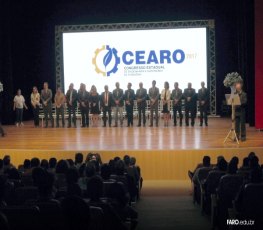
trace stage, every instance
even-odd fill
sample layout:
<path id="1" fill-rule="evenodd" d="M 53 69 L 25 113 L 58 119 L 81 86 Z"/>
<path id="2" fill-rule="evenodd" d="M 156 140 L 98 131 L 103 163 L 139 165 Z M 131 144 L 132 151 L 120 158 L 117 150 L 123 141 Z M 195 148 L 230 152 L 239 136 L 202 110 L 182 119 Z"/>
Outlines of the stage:
<path id="1" fill-rule="evenodd" d="M 193 127 L 172 127 L 164 127 L 161 121 L 159 127 L 148 127 L 149 123 L 148 119 L 146 127 L 108 127 L 104 128 L 100 126 L 99 127 L 81 128 L 78 121 L 78 128 L 34 128 L 32 122 L 25 122 L 25 126 L 21 127 L 11 126 L 4 126 L 7 136 L 4 138 L 0 138 L 0 158 L 7 154 L 11 155 L 13 163 L 16 165 L 21 164 L 25 158 L 31 158 L 35 156 L 47 159 L 54 155 L 57 159 L 66 158 L 74 158 L 75 152 L 82 152 L 86 154 L 89 152 L 97 152 L 101 153 L 104 163 L 114 156 L 121 156 L 128 154 L 137 158 L 138 163 L 141 167 L 145 179 L 154 180 L 164 179 L 169 180 L 183 180 L 187 178 L 187 170 L 192 169 L 201 161 L 203 156 L 207 154 L 211 156 L 213 164 L 216 160 L 216 156 L 223 155 L 228 159 L 235 155 L 239 156 L 242 158 L 247 155 L 250 151 L 254 151 L 259 155 L 262 164 L 263 144 L 263 133 L 256 131 L 254 127 L 247 127 L 247 142 L 241 142 L 239 145 L 232 143 L 223 144 L 224 139 L 228 132 L 231 125 L 230 118 L 210 118 L 208 127 L 199 127 L 198 123 Z"/>

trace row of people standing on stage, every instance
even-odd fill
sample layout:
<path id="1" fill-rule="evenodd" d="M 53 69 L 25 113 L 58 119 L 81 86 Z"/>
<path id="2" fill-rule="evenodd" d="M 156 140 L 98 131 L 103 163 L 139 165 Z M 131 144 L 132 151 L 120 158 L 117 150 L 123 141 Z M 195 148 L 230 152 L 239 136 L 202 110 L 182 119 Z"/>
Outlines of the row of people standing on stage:
<path id="1" fill-rule="evenodd" d="M 154 80 L 151 87 L 148 91 L 143 87 L 143 83 L 139 83 L 139 89 L 135 92 L 132 88 L 132 84 L 128 82 L 127 90 L 123 91 L 117 81 L 116 87 L 111 93 L 107 85 L 104 88 L 104 92 L 100 95 L 93 84 L 89 93 L 86 89 L 86 85 L 81 83 L 78 92 L 75 88 L 72 82 L 65 96 L 59 87 L 54 97 L 54 101 L 56 112 L 56 127 L 60 127 L 60 118 L 61 116 L 62 126 L 65 127 L 64 109 L 64 104 L 67 103 L 68 115 L 68 127 L 72 126 L 76 127 L 76 110 L 78 102 L 82 118 L 82 127 L 89 127 L 89 114 L 92 114 L 93 127 L 98 125 L 99 115 L 102 111 L 103 126 L 105 127 L 108 121 L 110 127 L 112 124 L 112 111 L 114 115 L 114 126 L 118 127 L 118 120 L 121 127 L 123 124 L 124 103 L 127 116 L 127 126 L 133 126 L 133 114 L 134 100 L 137 100 L 138 116 L 138 127 L 146 125 L 146 109 L 147 105 L 146 101 L 149 97 L 150 103 L 150 127 L 152 127 L 155 119 L 155 125 L 158 126 L 159 122 L 158 102 L 160 97 L 163 106 L 162 111 L 164 119 L 164 125 L 168 127 L 170 116 L 170 102 L 172 99 L 173 107 L 173 120 L 174 126 L 177 126 L 177 112 L 179 116 L 179 125 L 182 126 L 183 119 L 182 108 L 182 99 L 185 99 L 185 124 L 189 127 L 189 119 L 191 119 L 191 125 L 194 127 L 197 109 L 197 100 L 199 100 L 200 114 L 200 125 L 202 126 L 204 121 L 206 126 L 208 125 L 207 114 L 209 103 L 209 93 L 207 88 L 205 88 L 205 83 L 201 81 L 201 89 L 198 90 L 198 94 L 192 87 L 191 83 L 188 83 L 188 86 L 183 92 L 176 81 L 174 84 L 174 89 L 170 91 L 168 82 L 165 82 L 164 89 L 160 92 L 156 85 L 156 81 Z M 46 81 L 40 94 L 35 86 L 31 95 L 31 104 L 33 109 L 34 121 L 34 125 L 39 127 L 39 108 L 42 103 L 44 115 L 45 127 L 48 127 L 48 121 L 49 119 L 53 128 L 54 126 L 54 121 L 52 113 L 52 92 Z M 22 125 L 22 120 L 23 108 L 27 108 L 24 97 L 21 94 L 21 90 L 18 90 L 17 94 L 14 99 L 14 110 L 16 110 L 17 117 L 16 119 L 17 125 Z"/>

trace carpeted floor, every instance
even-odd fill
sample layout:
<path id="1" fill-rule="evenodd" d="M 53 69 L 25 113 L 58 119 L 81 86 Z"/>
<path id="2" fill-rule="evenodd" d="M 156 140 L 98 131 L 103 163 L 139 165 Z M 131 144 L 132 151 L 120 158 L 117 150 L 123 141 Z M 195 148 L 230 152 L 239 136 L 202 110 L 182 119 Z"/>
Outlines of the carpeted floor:
<path id="1" fill-rule="evenodd" d="M 199 206 L 193 204 L 192 200 L 192 196 L 190 194 L 191 185 L 190 185 L 189 181 L 145 181 L 144 183 L 140 201 L 136 204 L 136 208 L 139 213 L 139 221 L 138 230 L 167 230 L 176 230 L 192 230 L 204 230 L 211 229 L 211 226 L 208 217 L 201 215 L 200 208 Z"/>

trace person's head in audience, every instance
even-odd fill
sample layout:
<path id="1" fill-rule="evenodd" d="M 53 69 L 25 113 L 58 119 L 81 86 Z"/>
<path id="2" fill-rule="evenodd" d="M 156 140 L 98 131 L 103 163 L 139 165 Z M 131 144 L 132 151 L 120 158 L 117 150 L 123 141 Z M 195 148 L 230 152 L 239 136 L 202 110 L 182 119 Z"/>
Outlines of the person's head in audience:
<path id="1" fill-rule="evenodd" d="M 115 171 L 116 169 L 116 175 L 121 176 L 123 176 L 125 171 L 125 165 L 123 161 L 122 160 L 118 160 L 120 161 L 116 162 Z"/>
<path id="2" fill-rule="evenodd" d="M 123 159 L 124 162 L 126 167 L 129 167 L 130 165 L 130 156 L 126 155 L 125 155 Z"/>
<path id="3" fill-rule="evenodd" d="M 11 167 L 11 157 L 9 155 L 5 155 L 3 159 L 3 164 L 4 168 L 6 168 Z"/>
<path id="4" fill-rule="evenodd" d="M 30 165 L 31 163 L 31 168 L 38 167 L 40 166 L 40 160 L 37 158 L 33 158 L 32 157 L 31 161 Z"/>
<path id="5" fill-rule="evenodd" d="M 89 178 L 95 175 L 96 174 L 96 170 L 95 165 L 91 162 L 89 162 L 86 166 L 86 171 L 85 169 L 86 177 L 88 177 Z"/>
<path id="6" fill-rule="evenodd" d="M 103 183 L 102 179 L 98 176 L 94 176 L 90 178 L 87 183 L 87 197 L 92 201 L 99 201 L 103 194 Z"/>
<path id="7" fill-rule="evenodd" d="M 262 170 L 259 168 L 253 168 L 250 173 L 250 182 L 253 183 L 262 183 Z"/>
<path id="8" fill-rule="evenodd" d="M 258 157 L 254 155 L 254 156 L 249 157 L 249 167 L 250 169 L 259 168 L 259 161 Z"/>
<path id="9" fill-rule="evenodd" d="M 31 161 L 29 159 L 25 159 L 23 165 L 24 170 L 26 170 L 31 168 Z"/>
<path id="10" fill-rule="evenodd" d="M 101 169 L 101 176 L 103 180 L 109 180 L 110 178 L 111 173 L 111 169 L 109 165 L 110 164 L 102 164 Z"/>
<path id="11" fill-rule="evenodd" d="M 227 172 L 229 174 L 236 174 L 237 170 L 238 169 L 237 164 L 235 160 L 231 160 L 228 165 Z"/>
<path id="12" fill-rule="evenodd" d="M 221 155 L 220 154 L 217 158 L 217 165 L 221 159 L 223 159 L 225 158 Z"/>
<path id="13" fill-rule="evenodd" d="M 94 154 L 90 152 L 87 154 L 86 161 L 84 162 L 88 163 L 91 159 L 93 155 Z"/>
<path id="14" fill-rule="evenodd" d="M 21 178 L 21 176 L 19 172 L 16 168 L 12 167 L 13 168 L 8 169 L 6 173 L 7 173 L 8 177 L 8 179 L 13 180 L 20 180 Z"/>
<path id="15" fill-rule="evenodd" d="M 50 167 L 49 166 L 48 160 L 44 159 L 42 159 L 40 164 L 40 168 L 41 167 L 46 170 Z"/>
<path id="16" fill-rule="evenodd" d="M 136 164 L 136 158 L 135 157 L 131 157 L 130 161 L 130 165 L 133 166 L 137 165 Z"/>
<path id="17" fill-rule="evenodd" d="M 67 161 L 65 160 L 59 160 L 56 167 L 56 173 L 59 174 L 66 174 L 67 170 L 69 169 L 69 165 Z"/>
<path id="18" fill-rule="evenodd" d="M 80 230 L 89 229 L 90 227 L 90 211 L 89 206 L 81 197 L 77 196 L 68 196 L 61 201 L 61 205 L 66 222 L 69 230 Z"/>
<path id="19" fill-rule="evenodd" d="M 77 183 L 73 183 L 75 184 L 69 184 L 67 187 L 67 196 L 77 196 L 81 197 L 82 195 L 82 191 L 80 187 Z"/>
<path id="20" fill-rule="evenodd" d="M 232 161 L 234 163 L 238 166 L 239 162 L 239 158 L 235 156 L 231 158 L 230 163 Z"/>
<path id="21" fill-rule="evenodd" d="M 93 154 L 96 156 L 96 160 L 97 160 L 100 166 L 102 164 L 102 160 L 100 154 L 98 153 Z"/>
<path id="22" fill-rule="evenodd" d="M 71 168 L 69 168 L 66 173 L 66 176 L 67 184 L 74 184 L 78 182 L 79 177 L 79 173 L 77 169 L 73 167 Z"/>
<path id="23" fill-rule="evenodd" d="M 226 171 L 228 166 L 228 165 L 227 161 L 223 158 L 220 158 L 222 159 L 218 162 L 217 167 L 217 169 L 221 171 Z"/>
<path id="24" fill-rule="evenodd" d="M 83 163 L 83 154 L 81 153 L 76 153 L 75 156 L 75 164 L 77 165 L 78 163 L 78 165 Z"/>
<path id="25" fill-rule="evenodd" d="M 248 168 L 249 166 L 249 157 L 245 157 L 244 159 L 243 157 L 243 161 L 242 168 Z"/>
<path id="26" fill-rule="evenodd" d="M 119 162 L 117 161 L 121 160 L 121 158 L 117 156 L 116 157 L 115 156 L 113 160 L 116 162 Z"/>
<path id="27" fill-rule="evenodd" d="M 75 165 L 73 160 L 71 159 L 67 159 L 66 161 L 68 162 L 69 166 L 70 167 L 74 167 Z"/>
<path id="28" fill-rule="evenodd" d="M 51 169 L 55 169 L 57 164 L 57 159 L 53 157 L 49 159 L 49 168 Z"/>
<path id="29" fill-rule="evenodd" d="M 210 163 L 211 159 L 209 156 L 204 156 L 203 159 L 203 166 L 206 167 L 210 167 Z"/>
<path id="30" fill-rule="evenodd" d="M 251 152 L 248 154 L 248 158 L 251 158 L 256 156 L 255 152 Z"/>

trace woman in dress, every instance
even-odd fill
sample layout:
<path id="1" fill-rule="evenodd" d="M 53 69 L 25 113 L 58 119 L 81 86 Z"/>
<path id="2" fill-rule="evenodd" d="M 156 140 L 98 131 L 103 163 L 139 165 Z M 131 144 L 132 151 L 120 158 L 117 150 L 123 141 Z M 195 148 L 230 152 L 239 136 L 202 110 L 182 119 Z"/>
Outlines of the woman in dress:
<path id="1" fill-rule="evenodd" d="M 164 119 L 164 126 L 167 127 L 169 122 L 170 117 L 170 113 L 169 109 L 170 105 L 170 98 L 171 96 L 169 88 L 169 83 L 167 82 L 164 83 L 164 88 L 161 93 L 161 98 L 163 106 L 163 110 L 162 111 Z"/>
<path id="2" fill-rule="evenodd" d="M 39 127 L 39 113 L 40 99 L 40 95 L 36 86 L 34 86 L 31 94 L 31 104 L 33 109 L 34 125 L 35 127 Z"/>
<path id="3" fill-rule="evenodd" d="M 93 126 L 96 127 L 98 125 L 99 115 L 100 114 L 99 103 L 100 98 L 96 88 L 94 85 L 92 85 L 90 93 L 90 113 L 92 114 L 92 118 Z"/>

